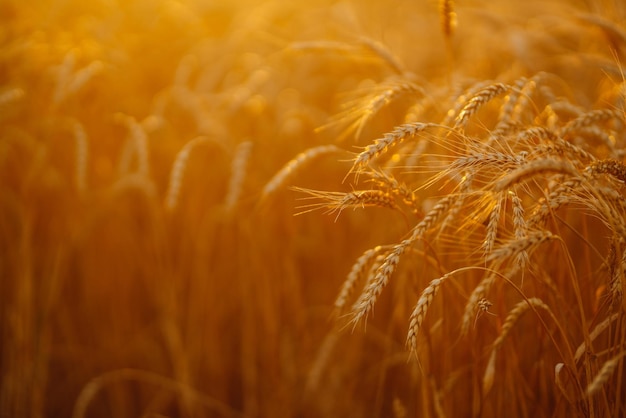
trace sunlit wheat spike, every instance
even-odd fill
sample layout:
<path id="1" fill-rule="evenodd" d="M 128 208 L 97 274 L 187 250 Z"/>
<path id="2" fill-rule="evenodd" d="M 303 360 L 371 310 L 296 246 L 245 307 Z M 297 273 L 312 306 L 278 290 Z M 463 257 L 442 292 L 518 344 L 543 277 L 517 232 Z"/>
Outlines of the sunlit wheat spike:
<path id="1" fill-rule="evenodd" d="M 589 334 L 589 341 L 592 342 L 610 326 L 614 322 L 620 317 L 621 313 L 615 313 L 610 316 L 606 318 L 601 322 L 597 324 L 594 328 Z M 580 360 L 587 350 L 587 346 L 585 342 L 584 342 L 579 345 L 576 351 L 574 357 L 574 361 L 576 364 Z"/>
<path id="2" fill-rule="evenodd" d="M 380 256 L 386 247 L 378 246 L 364 252 L 357 260 L 353 266 L 342 286 L 338 296 L 334 304 L 336 311 L 339 313 L 343 311 L 349 299 L 352 295 L 356 286 L 364 277 L 364 273 L 369 266 L 375 263 L 374 259 Z"/>
<path id="3" fill-rule="evenodd" d="M 565 155 L 576 158 L 580 161 L 594 161 L 596 158 L 592 154 L 577 146 L 571 143 L 560 138 L 554 138 L 553 143 L 551 144 L 540 144 L 536 149 L 542 152 L 540 153 L 556 155 L 560 156 Z"/>
<path id="4" fill-rule="evenodd" d="M 388 151 L 392 147 L 399 144 L 405 139 L 413 137 L 426 129 L 437 125 L 430 123 L 415 122 L 398 126 L 388 133 L 384 134 L 382 138 L 376 139 L 373 144 L 366 146 L 364 150 L 358 154 L 349 173 L 360 174 L 370 161 L 376 157 Z"/>
<path id="5" fill-rule="evenodd" d="M 494 81 L 479 81 L 473 85 L 468 88 L 454 100 L 453 106 L 447 111 L 446 115 L 441 124 L 441 125 L 448 126 L 458 117 L 459 113 L 464 106 L 466 106 L 469 100 L 483 89 L 494 84 Z M 458 96 L 458 91 L 456 93 Z"/>
<path id="6" fill-rule="evenodd" d="M 410 189 L 406 184 L 398 180 L 390 173 L 380 170 L 372 170 L 368 173 L 372 178 L 372 182 L 382 189 L 393 195 L 400 197 L 404 203 L 412 209 L 413 213 L 421 213 L 421 208 L 419 204 L 418 199 L 414 191 Z"/>
<path id="7" fill-rule="evenodd" d="M 513 83 L 511 87 L 511 91 L 504 97 L 504 103 L 500 109 L 498 119 L 498 123 L 495 128 L 498 129 L 501 125 L 506 124 L 513 121 L 513 114 L 516 105 L 525 86 L 530 83 L 531 85 L 534 81 L 529 80 L 525 77 L 521 77 Z"/>
<path id="8" fill-rule="evenodd" d="M 522 200 L 514 190 L 509 190 L 508 194 L 511 200 L 512 208 L 513 222 L 515 239 L 518 240 L 524 239 L 527 235 L 528 228 L 524 212 L 525 212 Z M 526 251 L 522 251 L 516 256 L 516 260 L 521 269 L 524 269 L 528 261 L 528 254 Z"/>
<path id="9" fill-rule="evenodd" d="M 544 126 L 536 126 L 523 130 L 516 135 L 519 140 L 527 142 L 535 140 L 554 142 L 559 138 L 556 132 Z"/>
<path id="10" fill-rule="evenodd" d="M 445 213 L 449 211 L 449 210 L 458 198 L 459 197 L 453 193 L 442 198 L 428 211 L 424 217 L 412 230 L 410 238 L 406 239 L 403 243 L 408 246 L 421 239 L 428 229 L 433 227 L 436 223 L 440 221 Z"/>
<path id="11" fill-rule="evenodd" d="M 299 169 L 312 160 L 320 156 L 328 154 L 338 153 L 342 151 L 341 149 L 334 145 L 322 145 L 307 149 L 299 154 L 282 167 L 266 184 L 263 189 L 262 193 L 263 199 L 276 192 L 279 188 L 284 187 L 289 180 Z"/>
<path id="12" fill-rule="evenodd" d="M 561 129 L 560 133 L 563 137 L 576 131 L 586 127 L 610 120 L 616 120 L 624 122 L 624 113 L 622 110 L 612 109 L 598 109 L 600 110 L 595 110 L 585 113 L 570 121 Z"/>
<path id="13" fill-rule="evenodd" d="M 613 374 L 618 365 L 621 360 L 626 354 L 626 349 L 606 362 L 602 367 L 596 376 L 591 383 L 587 386 L 586 391 L 587 396 L 592 396 L 600 391 Z"/>
<path id="14" fill-rule="evenodd" d="M 461 110 L 455 120 L 454 129 L 459 130 L 464 128 L 471 117 L 484 105 L 498 96 L 509 90 L 511 86 L 501 83 L 495 83 L 484 88 L 470 98 Z"/>
<path id="15" fill-rule="evenodd" d="M 483 243 L 483 249 L 486 256 L 488 256 L 492 251 L 497 237 L 499 225 L 501 217 L 501 211 L 503 199 L 503 196 L 500 194 L 494 197 L 494 203 L 491 209 L 489 217 L 489 221 L 487 227 L 487 231 L 485 239 Z"/>
<path id="16" fill-rule="evenodd" d="M 566 174 L 573 177 L 579 176 L 579 174 L 575 167 L 568 161 L 549 158 L 547 159 L 541 159 L 533 160 L 511 172 L 499 180 L 494 185 L 493 190 L 496 192 L 504 191 L 519 183 L 523 182 L 540 174 L 549 173 L 557 173 Z"/>
<path id="17" fill-rule="evenodd" d="M 253 145 L 253 141 L 244 141 L 237 146 L 231 165 L 231 174 L 226 195 L 224 201 L 224 207 L 227 212 L 234 209 L 242 194 L 244 181 L 246 176 L 248 163 L 249 161 Z"/>
<path id="18" fill-rule="evenodd" d="M 442 32 L 446 38 L 450 38 L 455 30 L 457 17 L 454 8 L 454 1 L 450 0 L 439 0 L 439 9 L 441 25 Z"/>
<path id="19" fill-rule="evenodd" d="M 375 276 L 371 283 L 366 287 L 361 295 L 352 307 L 353 317 L 353 321 L 355 324 L 368 315 L 372 309 L 378 297 L 386 286 L 391 276 L 395 271 L 402 255 L 409 247 L 422 238 L 426 231 L 434 225 L 451 206 L 457 196 L 449 195 L 440 200 L 424 217 L 413 229 L 410 237 L 395 245 L 376 272 Z"/>
<path id="20" fill-rule="evenodd" d="M 527 220 L 528 227 L 543 226 L 546 222 L 550 215 L 556 211 L 562 206 L 579 200 L 580 198 L 574 193 L 581 185 L 583 181 L 582 177 L 577 177 L 575 178 L 571 178 L 557 185 L 557 187 L 552 190 L 545 199 L 540 200 Z"/>
<path id="21" fill-rule="evenodd" d="M 523 251 L 527 251 L 550 240 L 557 239 L 557 236 L 548 231 L 537 231 L 530 233 L 523 239 L 515 239 L 501 245 L 486 257 L 486 261 L 501 261 L 515 255 L 519 254 Z"/>
<path id="22" fill-rule="evenodd" d="M 473 318 L 479 305 L 479 301 L 485 297 L 497 279 L 495 274 L 488 273 L 474 289 L 470 295 L 464 309 L 464 311 L 461 322 L 461 335 L 466 335 L 469 331 Z"/>
<path id="23" fill-rule="evenodd" d="M 492 346 L 494 350 L 498 349 L 502 344 L 511 331 L 514 325 L 516 324 L 520 317 L 532 307 L 541 308 L 551 313 L 549 306 L 544 303 L 541 299 L 534 297 L 518 302 L 508 314 L 497 338 L 494 342 Z"/>
<path id="24" fill-rule="evenodd" d="M 441 284 L 454 273 L 451 272 L 437 279 L 432 280 L 429 284 L 423 291 L 410 317 L 409 324 L 409 330 L 407 336 L 406 343 L 409 350 L 415 353 L 417 350 L 417 336 L 427 313 L 428 309 L 437 293 Z"/>
<path id="25" fill-rule="evenodd" d="M 297 215 L 310 212 L 314 210 L 326 208 L 328 213 L 337 213 L 338 218 L 342 211 L 348 208 L 363 208 L 371 206 L 382 207 L 392 209 L 398 209 L 394 196 L 386 191 L 376 189 L 364 190 L 358 190 L 350 192 L 338 192 L 322 191 L 293 187 L 292 189 L 296 191 L 308 194 L 311 199 L 318 199 L 320 202 L 298 206 L 302 211 L 298 212 Z"/>
<path id="26" fill-rule="evenodd" d="M 194 138 L 190 141 L 180 150 L 176 156 L 169 176 L 169 180 L 164 202 L 165 211 L 174 211 L 178 205 L 180 193 L 189 158 L 193 150 L 200 144 L 208 142 L 208 138 L 203 136 Z"/>
<path id="27" fill-rule="evenodd" d="M 423 88 L 403 77 L 392 77 L 371 89 L 368 93 L 350 103 L 347 107 L 335 120 L 319 129 L 324 129 L 334 125 L 342 125 L 346 126 L 339 139 L 344 139 L 348 136 L 354 133 L 355 138 L 360 138 L 368 122 L 384 108 L 400 99 L 404 97 L 412 97 L 423 96 L 425 93 Z"/>
<path id="28" fill-rule="evenodd" d="M 604 173 L 609 174 L 624 183 L 626 183 L 626 165 L 619 161 L 611 159 L 606 159 L 604 160 L 594 161 L 587 167 L 586 172 L 595 175 Z"/>
<path id="29" fill-rule="evenodd" d="M 406 250 L 409 245 L 404 242 L 394 246 L 385 258 L 382 264 L 377 269 L 373 279 L 363 291 L 352 307 L 352 323 L 357 324 L 369 314 L 375 304 L 378 297 L 386 286 L 391 276 L 395 271 L 402 255 Z"/>

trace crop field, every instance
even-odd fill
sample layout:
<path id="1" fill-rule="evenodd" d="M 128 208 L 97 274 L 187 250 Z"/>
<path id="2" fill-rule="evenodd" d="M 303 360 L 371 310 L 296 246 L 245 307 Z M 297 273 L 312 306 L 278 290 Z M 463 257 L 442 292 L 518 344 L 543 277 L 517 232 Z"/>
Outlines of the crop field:
<path id="1" fill-rule="evenodd" d="M 1 418 L 175 418 L 266 418 L 623 417 L 626 411 L 626 4 L 621 0 L 438 1 L 434 0 L 3 0 L 0 4 L 0 412 Z"/>

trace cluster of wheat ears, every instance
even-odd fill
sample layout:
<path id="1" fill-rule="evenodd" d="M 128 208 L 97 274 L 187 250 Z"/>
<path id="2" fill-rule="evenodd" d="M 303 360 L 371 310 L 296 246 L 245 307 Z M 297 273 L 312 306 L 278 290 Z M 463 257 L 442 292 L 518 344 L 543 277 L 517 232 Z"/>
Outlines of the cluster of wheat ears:
<path id="1" fill-rule="evenodd" d="M 398 1 L 397 8 L 380 1 L 212 1 L 35 1 L 32 9 L 15 0 L 0 6 L 0 103 L 0 416 L 309 417 L 538 417 L 581 416 L 595 418 L 626 415 L 626 83 L 622 63 L 626 56 L 626 9 L 621 1 L 451 2 Z"/>

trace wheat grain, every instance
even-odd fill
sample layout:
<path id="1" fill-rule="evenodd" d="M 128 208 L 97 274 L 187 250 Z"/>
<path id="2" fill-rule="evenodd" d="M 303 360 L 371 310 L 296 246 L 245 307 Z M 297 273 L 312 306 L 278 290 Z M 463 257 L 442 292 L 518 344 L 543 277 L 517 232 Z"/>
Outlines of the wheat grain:
<path id="1" fill-rule="evenodd" d="M 368 145 L 362 152 L 358 154 L 349 173 L 354 173 L 358 176 L 372 159 L 388 151 L 389 148 L 400 143 L 405 139 L 410 138 L 430 127 L 438 126 L 431 123 L 423 123 L 417 122 L 402 125 L 395 128 L 389 133 L 384 134 L 382 138 L 376 139 L 373 144 Z"/>
<path id="2" fill-rule="evenodd" d="M 383 207 L 393 209 L 398 209 L 394 196 L 386 191 L 374 189 L 366 190 L 359 190 L 347 193 L 341 192 L 320 191 L 295 187 L 294 186 L 293 190 L 309 194 L 312 198 L 321 200 L 321 202 L 299 206 L 299 209 L 305 209 L 297 214 L 300 215 L 317 209 L 326 208 L 326 213 L 337 213 L 337 218 L 342 211 L 348 208 L 363 208 L 371 206 Z"/>
<path id="3" fill-rule="evenodd" d="M 622 162 L 615 160 L 610 159 L 604 160 L 594 161 L 589 165 L 585 171 L 591 175 L 595 175 L 603 173 L 609 174 L 624 183 L 626 183 L 626 165 Z"/>
<path id="4" fill-rule="evenodd" d="M 567 123 L 560 131 L 560 135 L 564 137 L 586 127 L 610 120 L 623 121 L 624 117 L 623 111 L 612 109 L 601 109 L 588 112 L 581 115 Z"/>
<path id="5" fill-rule="evenodd" d="M 540 201 L 533 211 L 527 222 L 528 227 L 532 227 L 544 225 L 549 215 L 552 214 L 559 209 L 563 205 L 575 202 L 580 200 L 574 193 L 576 189 L 580 187 L 582 183 L 582 179 L 578 177 L 569 179 L 561 183 L 553 190 L 549 194 L 544 200 Z"/>
<path id="6" fill-rule="evenodd" d="M 414 214 L 418 214 L 422 211 L 417 197 L 414 191 L 408 188 L 406 184 L 397 180 L 393 175 L 387 172 L 378 170 L 373 170 L 369 173 L 372 178 L 372 182 L 382 189 L 384 189 L 390 194 L 400 197 L 405 204 L 410 207 Z"/>
<path id="7" fill-rule="evenodd" d="M 494 197 L 494 203 L 492 208 L 490 212 L 489 221 L 487 226 L 487 230 L 485 239 L 483 243 L 483 249 L 486 257 L 491 253 L 491 252 L 495 243 L 498 231 L 498 226 L 500 222 L 501 214 L 502 202 L 503 198 L 501 194 L 499 194 Z"/>
<path id="8" fill-rule="evenodd" d="M 536 231 L 528 234 L 525 238 L 512 240 L 496 249 L 486 257 L 486 261 L 501 261 L 525 251 L 529 251 L 530 249 L 550 240 L 557 239 L 557 236 L 553 235 L 550 231 Z"/>
<path id="9" fill-rule="evenodd" d="M 338 313 L 342 312 L 348 300 L 352 295 L 357 284 L 363 277 L 364 271 L 371 265 L 376 265 L 376 261 L 373 261 L 373 259 L 380 257 L 382 252 L 386 247 L 378 246 L 364 252 L 357 260 L 352 267 L 347 277 L 342 286 L 338 296 L 335 301 L 334 306 Z"/>
<path id="10" fill-rule="evenodd" d="M 497 338 L 492 345 L 493 350 L 498 350 L 514 326 L 522 315 L 532 307 L 541 308 L 551 313 L 549 306 L 544 303 L 540 298 L 531 298 L 518 302 L 507 316 Z"/>
<path id="11" fill-rule="evenodd" d="M 449 126 L 453 122 L 458 115 L 462 108 L 467 105 L 469 99 L 477 94 L 483 89 L 493 84 L 493 81 L 480 81 L 471 86 L 467 89 L 459 96 L 455 99 L 453 106 L 448 110 L 444 119 L 440 125 Z"/>
<path id="12" fill-rule="evenodd" d="M 448 195 L 440 200 L 424 217 L 413 229 L 410 237 L 395 245 L 376 272 L 375 276 L 371 282 L 365 289 L 353 306 L 352 310 L 353 314 L 353 322 L 356 324 L 363 318 L 367 316 L 372 309 L 378 297 L 386 286 L 391 276 L 395 271 L 401 257 L 406 250 L 417 241 L 420 240 L 428 229 L 433 226 L 450 207 L 455 199 L 455 195 Z"/>
<path id="13" fill-rule="evenodd" d="M 347 126 L 341 135 L 339 139 L 343 139 L 354 132 L 356 139 L 361 137 L 363 131 L 368 122 L 384 108 L 404 96 L 414 96 L 425 95 L 424 90 L 404 77 L 398 78 L 392 77 L 367 92 L 365 96 L 357 99 L 343 112 L 335 120 L 328 124 L 319 128 L 321 130 L 333 125 L 343 124 L 347 124 Z"/>
<path id="14" fill-rule="evenodd" d="M 410 317 L 409 324 L 409 329 L 406 340 L 407 346 L 411 352 L 417 352 L 417 336 L 427 313 L 428 309 L 437 293 L 442 283 L 455 272 L 451 272 L 437 279 L 432 280 L 429 284 L 423 291 Z"/>
<path id="15" fill-rule="evenodd" d="M 457 130 L 463 129 L 466 125 L 469 119 L 483 106 L 487 103 L 511 88 L 510 86 L 502 83 L 495 83 L 482 89 L 473 96 L 470 99 L 463 107 L 455 120 L 454 129 Z"/>
<path id="16" fill-rule="evenodd" d="M 598 392 L 602 388 L 612 375 L 621 360 L 626 354 L 626 349 L 606 362 L 602 367 L 596 376 L 591 383 L 587 386 L 586 391 L 587 396 L 592 396 Z"/>
<path id="17" fill-rule="evenodd" d="M 498 192 L 504 191 L 515 185 L 527 180 L 529 178 L 537 176 L 537 175 L 549 172 L 566 174 L 573 177 L 578 176 L 578 173 L 574 166 L 568 161 L 553 159 L 538 159 L 530 161 L 525 165 L 513 171 L 499 180 L 494 184 L 493 191 Z"/>
<path id="18" fill-rule="evenodd" d="M 495 282 L 496 277 L 495 274 L 488 273 L 474 289 L 470 295 L 464 309 L 464 311 L 461 322 L 461 335 L 466 335 L 469 331 L 472 319 L 475 315 L 476 310 L 479 306 L 480 301 L 485 298 L 485 297 Z"/>
<path id="19" fill-rule="evenodd" d="M 525 76 L 517 80 L 512 84 L 510 92 L 504 98 L 504 103 L 499 110 L 498 122 L 495 128 L 497 131 L 500 126 L 505 125 L 511 122 L 514 122 L 513 115 L 516 106 L 525 86 L 530 83 L 535 83 L 531 80 L 528 80 Z"/>
<path id="20" fill-rule="evenodd" d="M 514 232 L 515 238 L 517 240 L 524 239 L 527 235 L 528 228 L 524 214 L 523 202 L 514 190 L 509 190 L 508 194 L 511 199 L 512 207 Z M 524 250 L 516 255 L 516 261 L 522 271 L 524 269 L 528 261 L 528 252 Z"/>

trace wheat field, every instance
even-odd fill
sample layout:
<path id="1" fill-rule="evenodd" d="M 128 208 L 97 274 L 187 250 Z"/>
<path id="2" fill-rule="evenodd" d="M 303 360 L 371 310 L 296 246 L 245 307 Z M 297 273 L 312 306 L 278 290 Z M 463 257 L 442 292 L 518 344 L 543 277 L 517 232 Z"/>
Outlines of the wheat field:
<path id="1" fill-rule="evenodd" d="M 0 417 L 356 417 L 626 417 L 626 76 L 626 5 L 620 0 L 479 1 L 381 0 L 232 0 L 3 0 L 0 7 Z"/>

